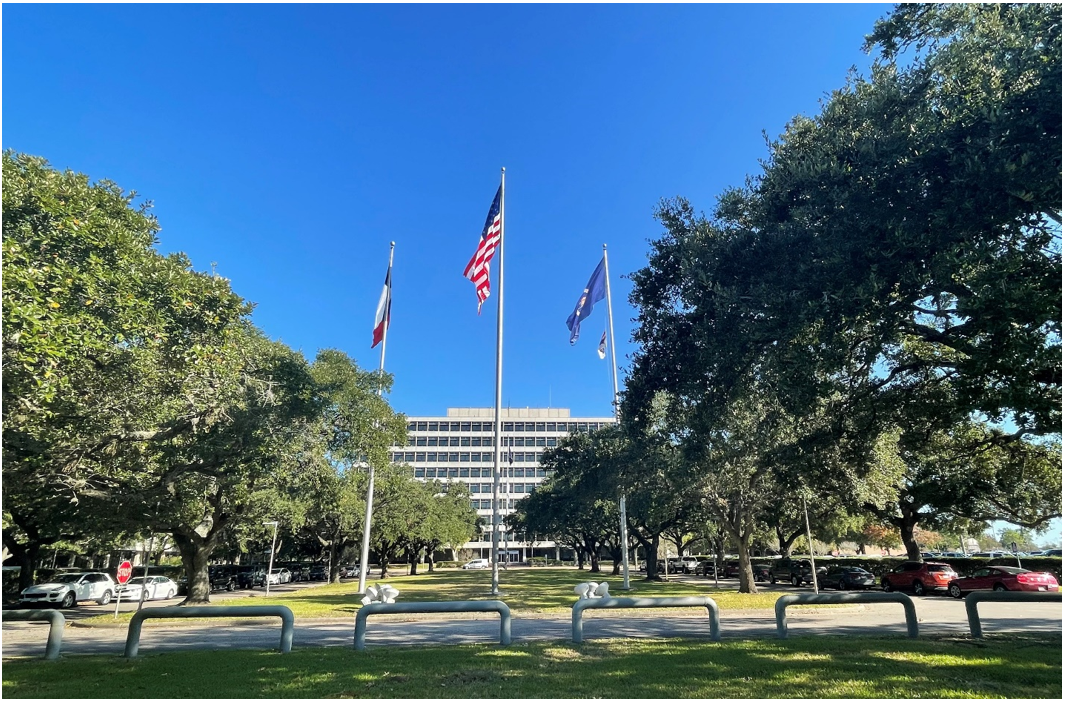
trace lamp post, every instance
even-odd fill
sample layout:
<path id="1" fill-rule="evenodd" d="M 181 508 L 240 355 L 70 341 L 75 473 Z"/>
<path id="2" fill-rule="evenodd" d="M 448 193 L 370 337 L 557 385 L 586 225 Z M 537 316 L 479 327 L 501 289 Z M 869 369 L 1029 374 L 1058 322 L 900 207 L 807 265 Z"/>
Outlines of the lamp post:
<path id="1" fill-rule="evenodd" d="M 264 526 L 271 525 L 273 526 L 273 534 L 268 565 L 268 571 L 265 577 L 265 589 L 266 595 L 269 595 L 270 577 L 272 570 L 276 541 L 276 537 L 278 525 L 278 521 L 267 521 L 262 523 Z"/>

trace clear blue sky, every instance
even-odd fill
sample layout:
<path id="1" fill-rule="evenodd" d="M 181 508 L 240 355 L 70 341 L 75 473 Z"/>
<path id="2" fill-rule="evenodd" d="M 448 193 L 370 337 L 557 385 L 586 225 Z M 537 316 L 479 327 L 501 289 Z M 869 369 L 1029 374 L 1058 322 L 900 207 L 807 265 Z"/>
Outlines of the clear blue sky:
<path id="1" fill-rule="evenodd" d="M 391 240 L 396 241 L 393 316 L 385 367 L 396 376 L 391 403 L 409 415 L 443 414 L 447 406 L 491 406 L 494 402 L 495 296 L 478 318 L 473 285 L 460 275 L 477 242 L 502 166 L 507 167 L 504 403 L 514 407 L 567 406 L 577 415 L 611 414 L 610 368 L 594 352 L 605 321 L 605 305 L 599 304 L 573 348 L 564 322 L 608 244 L 620 367 L 626 369 L 633 325 L 626 274 L 646 264 L 647 242 L 662 231 L 651 215 L 659 199 L 681 195 L 708 211 L 724 188 L 742 183 L 766 154 L 763 131 L 775 137 L 794 114 L 815 114 L 820 97 L 843 84 L 848 68 L 870 66 L 860 45 L 889 5 L 179 5 L 7 5 L 3 6 L 3 147 L 42 156 L 56 166 L 111 180 L 153 201 L 162 226 L 160 249 L 187 252 L 198 270 L 215 269 L 256 306 L 254 320 L 264 331 L 313 357 L 319 348 L 341 348 L 369 369 L 379 362 L 369 343 Z"/>

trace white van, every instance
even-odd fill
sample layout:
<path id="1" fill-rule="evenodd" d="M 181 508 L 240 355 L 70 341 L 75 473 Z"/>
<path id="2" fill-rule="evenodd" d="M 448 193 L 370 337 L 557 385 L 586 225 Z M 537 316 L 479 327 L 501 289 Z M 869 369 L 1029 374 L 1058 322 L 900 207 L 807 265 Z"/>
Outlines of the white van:
<path id="1" fill-rule="evenodd" d="M 489 559 L 479 558 L 481 559 L 475 559 L 463 565 L 461 569 L 486 569 L 490 567 Z"/>

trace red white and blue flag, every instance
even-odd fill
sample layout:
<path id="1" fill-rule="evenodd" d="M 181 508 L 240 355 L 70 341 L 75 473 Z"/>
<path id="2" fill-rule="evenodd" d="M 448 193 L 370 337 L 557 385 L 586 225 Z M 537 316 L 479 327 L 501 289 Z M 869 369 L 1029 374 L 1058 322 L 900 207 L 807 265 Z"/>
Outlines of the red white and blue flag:
<path id="1" fill-rule="evenodd" d="M 386 275 L 383 290 L 377 308 L 373 333 L 372 349 L 384 340 L 386 332 L 391 320 L 391 264 Z"/>
<path id="2" fill-rule="evenodd" d="M 491 261 L 499 244 L 501 229 L 501 208 L 502 186 L 498 190 L 487 217 L 477 250 L 464 270 L 464 276 L 474 283 L 478 300 L 478 314 L 480 315 L 482 303 L 490 296 L 490 283 L 489 274 Z"/>

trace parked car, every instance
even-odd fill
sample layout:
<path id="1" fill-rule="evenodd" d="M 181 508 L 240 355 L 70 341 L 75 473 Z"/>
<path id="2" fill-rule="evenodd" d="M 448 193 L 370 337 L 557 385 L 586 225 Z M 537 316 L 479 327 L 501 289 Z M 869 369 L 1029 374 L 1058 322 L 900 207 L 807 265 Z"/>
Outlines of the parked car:
<path id="1" fill-rule="evenodd" d="M 738 560 L 727 560 L 723 565 L 720 572 L 720 576 L 724 576 L 726 578 L 739 578 L 740 564 Z"/>
<path id="2" fill-rule="evenodd" d="M 947 591 L 949 583 L 958 576 L 949 564 L 934 562 L 927 562 L 905 561 L 882 577 L 881 585 L 885 592 L 897 590 L 912 590 L 917 597 L 930 592 Z"/>
<path id="3" fill-rule="evenodd" d="M 236 576 L 238 587 L 242 589 L 249 589 L 264 585 L 266 576 L 265 571 L 261 568 L 249 566 L 247 567 L 240 567 L 237 572 Z"/>
<path id="4" fill-rule="evenodd" d="M 1051 549 L 1043 551 L 1042 556 L 1053 556 L 1062 557 L 1062 549 Z"/>
<path id="5" fill-rule="evenodd" d="M 785 557 L 777 560 L 770 566 L 770 583 L 774 584 L 780 581 L 786 581 L 797 587 L 803 584 L 813 584 L 814 578 L 812 577 L 810 561 Z"/>
<path id="6" fill-rule="evenodd" d="M 116 596 L 120 595 L 123 601 L 139 601 L 143 590 L 145 600 L 162 599 L 172 599 L 178 592 L 178 585 L 168 577 L 162 576 L 132 577 L 125 585 L 116 585 Z"/>
<path id="7" fill-rule="evenodd" d="M 217 590 L 234 591 L 237 587 L 236 571 L 230 566 L 219 565 L 209 567 L 208 571 L 210 584 L 212 591 Z"/>
<path id="8" fill-rule="evenodd" d="M 877 580 L 873 574 L 858 566 L 850 566 L 834 565 L 824 571 L 818 570 L 818 584 L 820 588 L 831 587 L 842 591 L 852 589 L 868 589 L 877 586 Z"/>
<path id="9" fill-rule="evenodd" d="M 349 578 L 359 578 L 361 570 L 360 566 L 347 566 L 342 568 L 342 572 L 341 576 Z"/>
<path id="10" fill-rule="evenodd" d="M 325 566 L 320 565 L 310 568 L 309 575 L 309 581 L 323 581 L 327 579 L 328 575 L 327 575 Z"/>
<path id="11" fill-rule="evenodd" d="M 310 580 L 310 567 L 295 566 L 290 569 L 291 577 L 291 582 L 302 582 Z"/>
<path id="12" fill-rule="evenodd" d="M 291 583 L 291 571 L 286 568 L 273 568 L 270 572 L 267 578 L 268 583 L 272 585 Z"/>
<path id="13" fill-rule="evenodd" d="M 462 569 L 486 569 L 490 567 L 489 560 L 481 558 L 479 559 L 475 559 L 468 562 L 462 566 Z"/>
<path id="14" fill-rule="evenodd" d="M 1013 556 L 1013 554 L 1008 551 L 985 551 L 975 553 L 970 557 L 981 558 L 996 558 Z"/>
<path id="15" fill-rule="evenodd" d="M 707 576 L 715 576 L 716 560 L 712 558 L 701 562 L 697 573 Z M 721 570 L 719 570 L 719 576 L 721 576 Z"/>
<path id="16" fill-rule="evenodd" d="M 990 566 L 977 569 L 972 575 L 952 580 L 948 586 L 948 593 L 955 598 L 962 598 L 966 593 L 976 591 L 1058 591 L 1059 586 L 1055 577 L 1051 573 L 1033 571 L 1023 568 L 1004 566 Z"/>
<path id="17" fill-rule="evenodd" d="M 70 572 L 53 576 L 50 581 L 29 587 L 21 592 L 20 599 L 21 605 L 27 606 L 44 604 L 57 605 L 61 608 L 71 608 L 80 600 L 94 600 L 102 606 L 110 602 L 115 592 L 115 582 L 108 574 L 101 572 Z"/>

